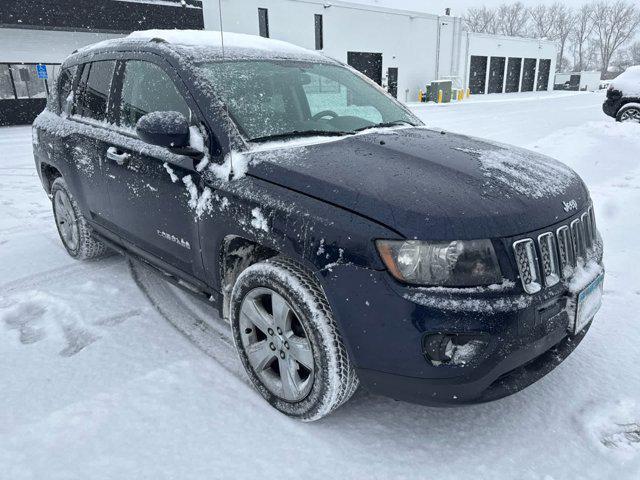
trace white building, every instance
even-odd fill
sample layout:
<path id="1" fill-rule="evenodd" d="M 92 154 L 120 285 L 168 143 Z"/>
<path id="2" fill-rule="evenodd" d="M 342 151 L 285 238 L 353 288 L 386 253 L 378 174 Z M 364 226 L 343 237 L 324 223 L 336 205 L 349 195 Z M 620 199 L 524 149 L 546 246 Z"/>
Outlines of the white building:
<path id="1" fill-rule="evenodd" d="M 353 66 L 380 84 L 386 86 L 403 101 L 417 101 L 419 90 L 435 79 L 453 79 L 454 87 L 471 89 L 472 93 L 491 93 L 553 89 L 553 79 L 550 73 L 555 70 L 556 50 L 555 43 L 535 40 L 465 33 L 462 18 L 338 1 L 308 0 L 222 0 L 222 23 L 217 1 L 202 2 L 205 29 L 227 31 L 260 35 L 287 41 L 307 48 L 321 50 L 328 55 Z"/>
<path id="2" fill-rule="evenodd" d="M 553 89 L 554 75 L 556 63 L 557 49 L 555 42 L 527 38 L 511 37 L 472 33 L 465 33 L 465 45 L 461 59 L 464 65 L 459 68 L 462 73 L 464 87 L 470 89 L 472 94 L 497 93 L 507 93 L 527 91 L 544 91 Z"/>

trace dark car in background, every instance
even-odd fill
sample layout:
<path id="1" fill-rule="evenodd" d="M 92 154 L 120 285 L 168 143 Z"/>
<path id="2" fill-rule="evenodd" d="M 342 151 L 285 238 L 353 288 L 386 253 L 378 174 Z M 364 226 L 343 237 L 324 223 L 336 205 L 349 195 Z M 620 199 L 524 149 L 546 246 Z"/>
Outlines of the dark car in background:
<path id="1" fill-rule="evenodd" d="M 411 112 L 359 73 L 318 53 L 258 37 L 225 34 L 224 47 L 214 32 L 152 31 L 104 42 L 77 52 L 64 62 L 54 95 L 33 126 L 35 165 L 50 199 L 62 242 L 71 256 L 80 259 L 95 258 L 112 249 L 142 260 L 170 279 L 209 300 L 230 323 L 238 353 L 252 384 L 273 407 L 295 418 L 315 421 L 346 402 L 361 384 L 373 393 L 430 405 L 454 405 L 493 400 L 523 389 L 559 364 L 584 337 L 600 304 L 603 278 L 602 248 L 589 193 L 577 174 L 562 164 L 534 153 L 425 127 Z"/>
<path id="2" fill-rule="evenodd" d="M 632 66 L 615 79 L 611 81 L 607 90 L 606 99 L 603 105 L 603 111 L 608 115 L 620 122 L 636 122 L 640 123 L 640 66 Z"/>

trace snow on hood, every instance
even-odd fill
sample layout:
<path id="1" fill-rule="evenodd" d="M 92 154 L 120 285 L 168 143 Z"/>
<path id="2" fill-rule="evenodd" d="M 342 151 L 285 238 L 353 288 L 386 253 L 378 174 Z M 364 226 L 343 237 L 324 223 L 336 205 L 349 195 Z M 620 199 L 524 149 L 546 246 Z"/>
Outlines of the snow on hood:
<path id="1" fill-rule="evenodd" d="M 610 84 L 614 89 L 622 92 L 624 96 L 635 96 L 640 97 L 640 65 L 636 66 L 627 67 L 627 70 L 614 79 Z"/>
<path id="2" fill-rule="evenodd" d="M 580 210 L 588 205 L 589 195 L 582 181 L 571 169 L 548 157 L 524 150 L 502 147 L 468 137 L 421 128 L 400 128 L 381 136 L 379 132 L 344 137 L 339 141 L 317 143 L 270 150 L 256 150 L 244 152 L 249 162 L 249 173 L 253 176 L 350 209 L 391 228 L 405 236 L 430 239 L 454 238 L 465 239 L 505 237 L 546 227 L 570 216 L 563 206 L 563 202 L 575 200 Z"/>
<path id="3" fill-rule="evenodd" d="M 490 149 L 457 148 L 457 150 L 467 153 L 478 158 L 480 162 L 482 172 L 489 181 L 497 181 L 525 196 L 532 198 L 541 198 L 549 196 L 558 196 L 565 193 L 575 180 L 575 173 L 565 165 L 553 159 L 528 150 L 495 143 Z"/>

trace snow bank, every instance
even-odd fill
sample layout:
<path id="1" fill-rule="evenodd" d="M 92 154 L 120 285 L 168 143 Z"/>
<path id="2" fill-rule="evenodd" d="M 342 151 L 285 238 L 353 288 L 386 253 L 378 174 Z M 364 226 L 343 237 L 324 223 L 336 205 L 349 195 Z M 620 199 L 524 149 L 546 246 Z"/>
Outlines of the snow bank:
<path id="1" fill-rule="evenodd" d="M 629 96 L 640 97 L 640 65 L 628 67 L 626 71 L 621 74 L 612 81 L 609 87 L 618 90 L 622 92 L 624 96 Z"/>

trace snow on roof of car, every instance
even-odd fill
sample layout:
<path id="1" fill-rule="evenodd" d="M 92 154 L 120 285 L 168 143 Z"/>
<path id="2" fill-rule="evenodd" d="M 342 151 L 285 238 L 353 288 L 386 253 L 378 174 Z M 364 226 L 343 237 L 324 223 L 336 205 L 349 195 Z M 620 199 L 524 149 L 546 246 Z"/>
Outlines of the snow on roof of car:
<path id="1" fill-rule="evenodd" d="M 613 80 L 612 80 L 610 85 L 615 89 L 621 91 L 623 96 L 628 97 L 640 97 L 640 65 L 628 67 L 625 71 Z"/>
<path id="2" fill-rule="evenodd" d="M 169 43 L 184 46 L 201 47 L 222 48 L 223 44 L 225 48 L 235 49 L 260 50 L 295 55 L 303 54 L 308 55 L 311 51 L 284 41 L 276 40 L 254 35 L 226 32 L 222 36 L 219 31 L 193 30 L 169 30 L 151 29 L 153 30 L 135 31 L 130 34 L 127 38 L 148 39 L 163 39 Z"/>
<path id="3" fill-rule="evenodd" d="M 284 41 L 265 38 L 254 35 L 224 32 L 224 39 L 219 31 L 195 30 L 171 30 L 151 29 L 153 30 L 135 31 L 126 37 L 102 41 L 79 49 L 78 53 L 91 53 L 101 49 L 115 48 L 155 41 L 157 46 L 168 45 L 197 60 L 205 60 L 211 58 L 219 58 L 223 56 L 230 59 L 239 58 L 262 58 L 295 59 L 310 61 L 330 61 L 327 57 L 317 52 Z"/>

